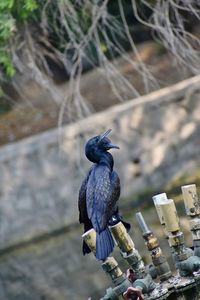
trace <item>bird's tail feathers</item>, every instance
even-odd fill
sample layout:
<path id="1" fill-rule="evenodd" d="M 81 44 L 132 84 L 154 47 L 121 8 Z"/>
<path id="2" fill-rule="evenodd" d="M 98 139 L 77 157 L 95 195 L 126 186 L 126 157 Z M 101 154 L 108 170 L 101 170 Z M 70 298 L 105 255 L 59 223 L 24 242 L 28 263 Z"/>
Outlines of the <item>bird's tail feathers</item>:
<path id="1" fill-rule="evenodd" d="M 99 234 L 97 234 L 96 239 L 96 258 L 99 260 L 105 260 L 113 250 L 114 246 L 114 242 L 111 234 L 108 228 L 108 226 L 106 229 Z"/>

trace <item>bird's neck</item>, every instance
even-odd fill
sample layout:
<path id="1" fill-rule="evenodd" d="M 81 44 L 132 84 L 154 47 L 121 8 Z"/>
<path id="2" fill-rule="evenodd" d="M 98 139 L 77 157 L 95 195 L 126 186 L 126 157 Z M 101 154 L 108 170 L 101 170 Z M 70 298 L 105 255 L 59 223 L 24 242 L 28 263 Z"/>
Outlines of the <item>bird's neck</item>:
<path id="1" fill-rule="evenodd" d="M 114 161 L 112 155 L 108 152 L 102 152 L 102 154 L 101 154 L 99 163 L 102 164 L 106 165 L 110 168 L 113 169 L 114 163 Z"/>
<path id="2" fill-rule="evenodd" d="M 112 156 L 110 152 L 104 151 L 100 149 L 95 149 L 92 151 L 87 151 L 87 148 L 86 151 L 86 157 L 92 162 L 96 164 L 102 164 L 106 165 L 112 170 L 114 165 L 114 161 Z"/>

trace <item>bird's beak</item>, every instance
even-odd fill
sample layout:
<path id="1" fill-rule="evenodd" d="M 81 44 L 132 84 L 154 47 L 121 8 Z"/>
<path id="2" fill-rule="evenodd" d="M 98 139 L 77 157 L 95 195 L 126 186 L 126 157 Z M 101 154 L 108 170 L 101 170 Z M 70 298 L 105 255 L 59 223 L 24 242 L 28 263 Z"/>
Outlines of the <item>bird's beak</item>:
<path id="1" fill-rule="evenodd" d="M 108 151 L 110 149 L 114 149 L 112 148 L 116 149 L 120 149 L 119 146 L 115 145 L 111 143 L 110 142 L 107 146 Z"/>
<path id="2" fill-rule="evenodd" d="M 108 130 L 101 134 L 99 140 L 98 144 L 99 143 L 103 140 L 102 139 L 108 136 L 112 130 L 110 129 L 108 129 Z M 118 146 L 113 144 L 111 142 L 106 145 L 107 150 L 112 149 L 112 148 L 119 149 L 119 147 Z"/>
<path id="3" fill-rule="evenodd" d="M 104 138 L 108 136 L 112 130 L 110 129 L 109 129 L 100 135 L 99 142 Z"/>

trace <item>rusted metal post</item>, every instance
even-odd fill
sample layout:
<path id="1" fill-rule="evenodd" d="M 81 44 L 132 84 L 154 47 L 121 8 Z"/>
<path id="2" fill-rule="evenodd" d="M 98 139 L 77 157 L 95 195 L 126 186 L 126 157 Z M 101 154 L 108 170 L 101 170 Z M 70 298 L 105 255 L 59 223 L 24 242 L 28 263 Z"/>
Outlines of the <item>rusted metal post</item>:
<path id="1" fill-rule="evenodd" d="M 159 244 L 158 240 L 151 230 L 148 227 L 140 211 L 136 214 L 136 218 L 142 231 L 144 240 L 147 247 L 150 253 L 152 260 L 152 262 L 155 267 L 157 271 L 157 275 L 158 275 L 160 280 L 162 281 L 166 280 L 172 276 L 172 274 L 168 263 L 165 256 L 164 256 L 160 247 Z"/>
<path id="2" fill-rule="evenodd" d="M 102 268 L 105 273 L 110 277 L 115 286 L 116 287 L 107 289 L 107 293 L 106 294 L 102 299 L 103 300 L 119 299 L 120 295 L 121 297 L 125 291 L 131 286 L 131 282 L 127 279 L 126 275 L 122 272 L 118 265 L 117 261 L 112 257 L 108 257 L 102 264 Z M 82 235 L 82 237 L 89 247 L 95 256 L 96 246 L 96 233 L 94 229 L 91 229 Z"/>
<path id="3" fill-rule="evenodd" d="M 162 222 L 165 226 L 168 237 L 168 241 L 170 246 L 172 250 L 172 254 L 176 267 L 179 271 L 181 277 L 193 276 L 193 272 L 200 270 L 200 261 L 199 257 L 195 256 L 193 252 L 190 248 L 186 248 L 184 242 L 184 238 L 183 234 L 180 230 L 179 220 L 174 202 L 172 199 L 159 199 L 159 195 L 157 195 L 156 205 L 159 206 L 159 214 L 160 212 Z M 188 283 L 184 280 L 183 284 L 188 286 L 192 283 L 193 279 L 187 278 Z M 181 281 L 178 286 L 181 287 Z"/>
<path id="4" fill-rule="evenodd" d="M 194 252 L 199 258 L 200 256 L 200 200 L 197 194 L 196 185 L 194 184 L 190 184 L 192 185 L 186 185 L 181 187 L 182 191 L 183 198 L 185 206 L 186 214 L 190 217 L 189 221 L 190 225 L 190 229 L 192 233 Z"/>
<path id="5" fill-rule="evenodd" d="M 120 249 L 121 253 L 123 257 L 129 264 L 134 270 L 134 271 L 136 278 L 143 278 L 145 275 L 145 268 L 144 263 L 139 253 L 135 248 L 135 247 L 134 243 L 123 224 L 120 222 L 113 226 L 110 226 L 110 229 L 114 238 L 116 243 Z"/>
<path id="6" fill-rule="evenodd" d="M 151 275 L 150 274 L 146 272 L 146 269 L 143 261 L 139 253 L 135 247 L 134 243 L 123 224 L 120 222 L 113 226 L 110 226 L 110 229 L 114 238 L 116 243 L 120 249 L 122 256 L 128 263 L 133 269 L 135 278 L 136 279 L 133 283 L 133 287 L 140 290 L 144 294 L 148 294 L 148 299 L 151 299 L 151 293 L 155 292 L 156 295 L 157 292 L 157 297 L 160 297 L 168 294 L 168 289 L 166 288 L 160 289 L 156 287 L 158 287 L 152 279 Z"/>

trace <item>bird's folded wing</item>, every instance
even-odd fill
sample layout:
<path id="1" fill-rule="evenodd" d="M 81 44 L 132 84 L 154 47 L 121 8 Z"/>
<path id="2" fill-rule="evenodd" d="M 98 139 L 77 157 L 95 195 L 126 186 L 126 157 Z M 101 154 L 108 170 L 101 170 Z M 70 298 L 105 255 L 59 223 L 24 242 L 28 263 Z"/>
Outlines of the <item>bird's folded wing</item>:
<path id="1" fill-rule="evenodd" d="M 111 171 L 106 165 L 100 165 L 93 170 L 90 175 L 87 186 L 87 190 L 86 194 L 87 200 L 87 209 L 88 215 L 92 223 L 95 230 L 99 233 L 103 231 L 106 227 L 109 219 L 112 213 L 112 210 L 115 205 L 116 200 L 112 196 L 111 175 Z"/>
<path id="2" fill-rule="evenodd" d="M 82 183 L 81 187 L 79 191 L 78 203 L 79 215 L 79 222 L 81 223 L 85 223 L 83 222 L 87 221 L 87 215 L 86 198 L 86 193 L 88 180 L 93 168 L 93 165 L 88 172 L 85 178 Z"/>

